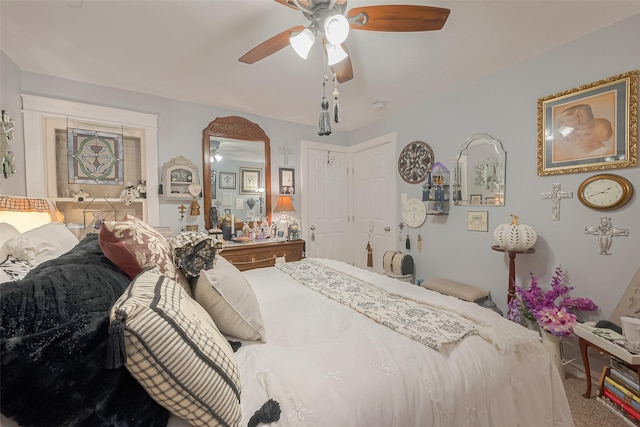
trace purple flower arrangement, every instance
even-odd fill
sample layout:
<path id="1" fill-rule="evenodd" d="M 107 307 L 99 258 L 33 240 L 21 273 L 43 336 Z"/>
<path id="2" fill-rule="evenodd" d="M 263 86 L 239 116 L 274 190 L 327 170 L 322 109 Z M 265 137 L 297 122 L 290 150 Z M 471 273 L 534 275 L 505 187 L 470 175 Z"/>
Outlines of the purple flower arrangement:
<path id="1" fill-rule="evenodd" d="M 567 336 L 571 334 L 577 321 L 576 311 L 595 311 L 599 308 L 590 298 L 573 298 L 568 295 L 573 288 L 565 285 L 562 267 L 557 267 L 551 281 L 551 289 L 545 291 L 540 287 L 536 278 L 531 273 L 531 282 L 528 290 L 516 285 L 516 297 L 509 302 L 508 307 L 507 318 L 517 323 L 525 324 L 529 322 L 535 322 L 543 329 L 556 336 Z"/>

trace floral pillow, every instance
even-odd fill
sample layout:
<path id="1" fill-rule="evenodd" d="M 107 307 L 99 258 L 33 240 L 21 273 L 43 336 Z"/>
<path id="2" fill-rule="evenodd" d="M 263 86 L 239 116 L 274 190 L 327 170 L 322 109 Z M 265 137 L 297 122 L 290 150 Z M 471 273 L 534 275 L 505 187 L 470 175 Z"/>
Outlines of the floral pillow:
<path id="1" fill-rule="evenodd" d="M 132 280 L 146 268 L 157 266 L 162 273 L 180 284 L 192 296 L 191 289 L 185 277 L 180 270 L 175 267 L 170 246 L 162 235 L 142 220 L 126 214 L 122 221 L 104 221 L 99 233 L 99 244 L 106 257 L 115 264 Z"/>

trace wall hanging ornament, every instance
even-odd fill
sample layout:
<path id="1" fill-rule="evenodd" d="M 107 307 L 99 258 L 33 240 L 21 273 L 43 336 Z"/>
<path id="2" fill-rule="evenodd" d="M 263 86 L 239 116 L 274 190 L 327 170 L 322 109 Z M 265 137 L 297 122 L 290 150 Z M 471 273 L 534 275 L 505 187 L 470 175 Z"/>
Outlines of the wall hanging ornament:
<path id="1" fill-rule="evenodd" d="M 373 253 L 371 243 L 370 245 L 371 236 L 374 230 L 375 226 L 375 225 L 372 221 L 370 224 L 368 240 L 366 248 L 367 252 L 367 267 L 373 267 Z"/>
<path id="2" fill-rule="evenodd" d="M 329 103 L 326 97 L 326 82 L 329 78 L 324 74 L 323 87 L 323 96 L 321 101 L 321 105 L 322 111 L 320 112 L 319 121 L 318 135 L 323 136 L 327 136 L 331 134 L 331 128 L 329 108 Z"/>
<path id="3" fill-rule="evenodd" d="M 422 250 L 422 238 L 420 234 L 418 234 L 417 241 L 418 252 L 421 252 Z"/>
<path id="4" fill-rule="evenodd" d="M 601 255 L 611 255 L 610 251 L 613 241 L 613 237 L 620 236 L 629 236 L 629 230 L 626 228 L 619 228 L 612 225 L 610 217 L 602 217 L 600 220 L 600 224 L 596 226 L 589 226 L 585 227 L 585 234 L 597 235 Z"/>
<path id="5" fill-rule="evenodd" d="M 552 201 L 552 220 L 558 221 L 560 218 L 560 203 L 561 199 L 566 198 L 573 198 L 573 191 L 566 192 L 561 190 L 561 184 L 557 183 L 552 183 L 552 191 L 549 193 L 541 193 L 541 199 L 548 199 Z"/>

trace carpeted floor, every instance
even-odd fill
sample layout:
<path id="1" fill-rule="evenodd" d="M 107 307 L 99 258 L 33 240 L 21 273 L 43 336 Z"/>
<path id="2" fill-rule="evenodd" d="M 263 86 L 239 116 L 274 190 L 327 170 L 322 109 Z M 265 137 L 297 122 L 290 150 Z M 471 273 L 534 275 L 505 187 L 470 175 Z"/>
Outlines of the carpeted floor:
<path id="1" fill-rule="evenodd" d="M 574 422 L 576 427 L 628 427 L 629 425 L 616 414 L 606 407 L 595 398 L 598 392 L 597 384 L 592 381 L 592 387 L 591 394 L 592 398 L 588 399 L 581 396 L 586 390 L 586 380 L 567 375 L 564 384 Z"/>

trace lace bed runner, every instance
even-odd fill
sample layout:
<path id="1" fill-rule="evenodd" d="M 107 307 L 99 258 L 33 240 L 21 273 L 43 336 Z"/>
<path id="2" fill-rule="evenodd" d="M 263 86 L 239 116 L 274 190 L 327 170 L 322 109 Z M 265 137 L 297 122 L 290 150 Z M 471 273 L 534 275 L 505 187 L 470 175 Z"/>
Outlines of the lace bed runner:
<path id="1" fill-rule="evenodd" d="M 391 294 L 382 289 L 346 274 L 316 263 L 309 259 L 296 262 L 276 264 L 277 268 L 307 287 L 354 310 L 391 329 L 431 348 L 439 351 L 471 334 L 478 334 L 474 326 L 457 315 L 419 302 Z"/>

